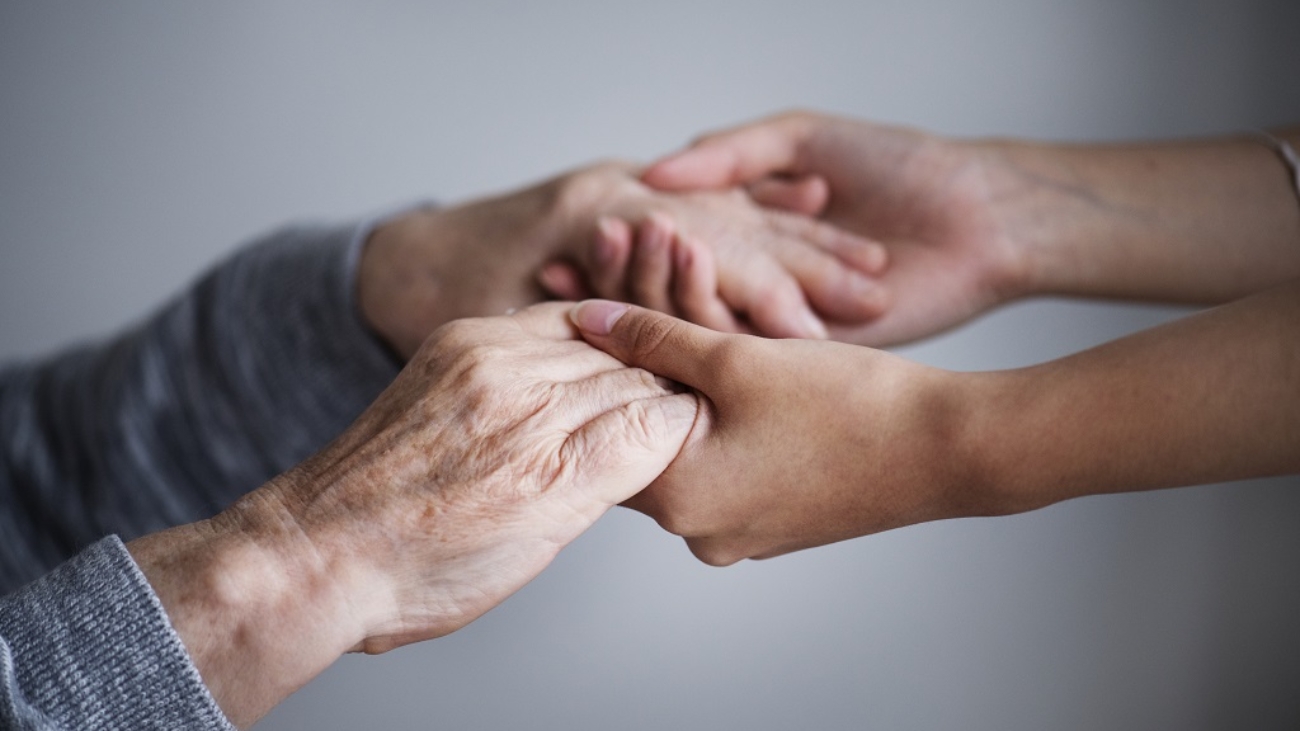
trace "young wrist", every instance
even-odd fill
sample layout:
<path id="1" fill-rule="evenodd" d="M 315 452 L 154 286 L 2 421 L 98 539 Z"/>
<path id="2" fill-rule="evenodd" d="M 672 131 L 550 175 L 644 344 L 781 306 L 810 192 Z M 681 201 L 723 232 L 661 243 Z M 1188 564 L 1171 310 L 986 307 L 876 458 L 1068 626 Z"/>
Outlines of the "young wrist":
<path id="1" fill-rule="evenodd" d="M 944 472 L 952 499 L 952 517 L 979 517 L 1009 515 L 1036 509 L 1052 502 L 1034 491 L 1026 478 L 1032 467 L 1016 432 L 1019 410 L 1025 407 L 1023 375 L 1020 371 L 997 371 L 993 372 L 945 372 L 942 384 L 942 401 L 947 419 L 943 434 L 946 459 L 940 461 L 948 465 Z"/>
<path id="2" fill-rule="evenodd" d="M 1067 150 L 1056 145 L 1009 139 L 988 139 L 966 143 L 979 163 L 986 183 L 991 211 L 998 224 L 1007 254 L 994 270 L 995 286 L 1008 299 L 1036 295 L 1073 293 L 1091 276 L 1085 271 L 1094 264 L 1080 245 L 1099 236 L 1114 235 L 1115 222 L 1107 217 L 1105 204 L 1092 190 L 1092 184 Z"/>

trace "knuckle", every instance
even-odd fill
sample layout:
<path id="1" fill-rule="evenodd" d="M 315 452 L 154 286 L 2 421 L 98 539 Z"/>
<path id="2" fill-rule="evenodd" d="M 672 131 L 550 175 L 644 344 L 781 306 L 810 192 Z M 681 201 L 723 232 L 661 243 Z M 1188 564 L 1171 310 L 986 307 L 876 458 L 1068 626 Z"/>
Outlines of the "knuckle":
<path id="1" fill-rule="evenodd" d="M 632 335 L 630 352 L 636 362 L 644 362 L 654 360 L 656 356 L 674 336 L 680 326 L 677 320 L 660 315 L 651 317 L 641 318 L 636 322 L 635 329 Z"/>
<path id="2" fill-rule="evenodd" d="M 450 355 L 455 355 L 481 340 L 483 333 L 481 329 L 468 320 L 455 320 L 438 328 L 426 342 L 425 347 L 435 359 L 441 360 Z"/>

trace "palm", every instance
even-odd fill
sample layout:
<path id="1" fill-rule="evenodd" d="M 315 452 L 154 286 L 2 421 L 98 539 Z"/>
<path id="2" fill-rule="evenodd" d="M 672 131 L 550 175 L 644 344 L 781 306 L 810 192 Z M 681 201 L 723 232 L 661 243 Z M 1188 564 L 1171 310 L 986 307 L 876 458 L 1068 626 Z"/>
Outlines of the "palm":
<path id="1" fill-rule="evenodd" d="M 872 145 L 855 144 L 857 155 L 846 157 L 832 134 L 827 137 L 828 149 L 820 155 L 816 146 L 809 150 L 811 162 L 825 174 L 834 193 L 824 216 L 833 223 L 884 243 L 890 251 L 890 266 L 880 277 L 890 293 L 891 303 L 884 315 L 866 325 L 833 328 L 835 338 L 866 345 L 882 346 L 916 339 L 952 328 L 1000 301 L 1005 296 L 998 277 L 1010 267 L 1011 250 L 993 214 L 979 162 L 961 149 L 909 131 L 880 128 Z M 851 175 L 836 176 L 837 169 L 851 170 Z"/>

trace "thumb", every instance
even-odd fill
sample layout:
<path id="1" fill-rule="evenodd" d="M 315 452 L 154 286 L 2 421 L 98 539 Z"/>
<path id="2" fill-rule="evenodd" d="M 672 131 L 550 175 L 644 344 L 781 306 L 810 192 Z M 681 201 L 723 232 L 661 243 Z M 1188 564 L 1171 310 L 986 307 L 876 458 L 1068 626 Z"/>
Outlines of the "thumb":
<path id="1" fill-rule="evenodd" d="M 683 190 L 707 188 L 725 188 L 749 183 L 776 173 L 799 173 L 796 167 L 801 148 L 808 133 L 808 126 L 800 116 L 785 116 L 762 121 L 706 136 L 680 152 L 672 154 L 650 165 L 641 177 L 647 185 L 664 190 Z"/>
<path id="2" fill-rule="evenodd" d="M 603 300 L 588 300 L 577 305 L 570 312 L 570 318 L 587 342 L 630 366 L 638 367 L 703 391 L 711 371 L 710 356 L 716 347 L 728 336 L 655 311 L 622 303 Z"/>
<path id="3" fill-rule="evenodd" d="M 699 410 L 699 399 L 695 395 L 683 393 L 638 400 L 604 413 L 571 434 L 564 445 L 565 456 L 580 468 L 580 479 L 572 483 L 588 497 L 596 499 L 598 507 L 602 510 L 631 498 L 655 480 L 676 458 L 695 426 Z"/>
<path id="4" fill-rule="evenodd" d="M 812 217 L 819 216 L 825 209 L 830 199 L 830 186 L 823 177 L 816 175 L 806 175 L 791 179 L 780 177 L 765 178 L 750 184 L 748 188 L 749 195 L 761 206 L 783 210 Z"/>

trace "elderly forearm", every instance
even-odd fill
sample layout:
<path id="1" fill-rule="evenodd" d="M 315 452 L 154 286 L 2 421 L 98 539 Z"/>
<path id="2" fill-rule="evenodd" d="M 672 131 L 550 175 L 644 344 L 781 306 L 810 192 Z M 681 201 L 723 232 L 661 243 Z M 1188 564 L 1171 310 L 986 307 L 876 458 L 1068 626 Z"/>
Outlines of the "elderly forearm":
<path id="1" fill-rule="evenodd" d="M 1300 280 L 1257 295 L 1060 360 L 1027 369 L 965 376 L 973 398 L 964 452 L 978 464 L 969 473 L 998 494 L 1009 512 L 1037 507 L 1080 495 L 1171 487 L 1300 472 L 1300 296 Z"/>
<path id="2" fill-rule="evenodd" d="M 1023 288 L 1029 293 L 1078 295 L 1222 304 L 1300 276 L 1300 202 L 1286 166 L 1262 138 L 1247 134 L 1229 138 L 1128 145 L 1052 145 L 1011 142 L 973 143 L 986 165 L 991 196 L 1003 223 L 1026 255 Z M 1278 137 L 1300 145 L 1300 128 L 1276 131 Z"/>
<path id="3" fill-rule="evenodd" d="M 645 372 L 630 369 L 574 340 L 562 305 L 528 309 L 511 317 L 461 321 L 445 326 L 428 339 L 398 378 L 358 420 L 326 449 L 248 495 L 215 518 L 134 541 L 129 547 L 222 710 L 236 723 L 247 726 L 350 649 L 375 653 L 454 632 L 495 606 L 538 574 L 558 552 L 614 504 L 623 502 L 657 476 L 676 455 L 696 419 L 696 398 L 669 391 Z"/>

